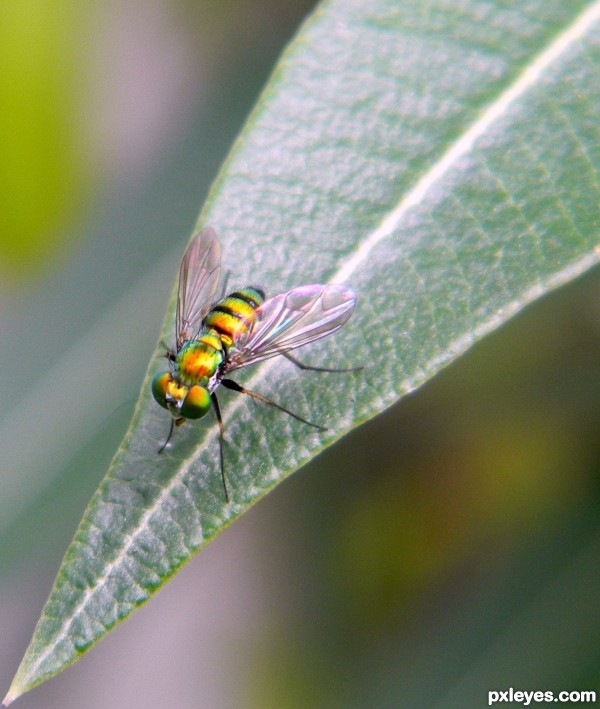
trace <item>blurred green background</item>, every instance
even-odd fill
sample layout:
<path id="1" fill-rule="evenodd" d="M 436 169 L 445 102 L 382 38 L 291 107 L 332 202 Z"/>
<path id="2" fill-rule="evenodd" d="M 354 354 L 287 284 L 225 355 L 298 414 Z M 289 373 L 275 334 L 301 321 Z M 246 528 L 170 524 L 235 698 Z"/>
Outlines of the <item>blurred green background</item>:
<path id="1" fill-rule="evenodd" d="M 600 495 L 600 274 L 593 272 L 524 312 L 420 390 L 330 449 L 262 501 L 194 560 L 148 605 L 69 670 L 18 701 L 24 708 L 177 707 L 484 707 L 488 690 L 600 689 Z M 0 497 L 0 681 L 6 689 L 26 647 L 64 551 L 123 434 L 158 333 L 179 260 L 208 189 L 278 55 L 313 3 L 266 0 L 197 3 L 175 0 L 140 3 L 10 0 L 3 4 L 0 31 L 0 283 L 1 492 Z"/>

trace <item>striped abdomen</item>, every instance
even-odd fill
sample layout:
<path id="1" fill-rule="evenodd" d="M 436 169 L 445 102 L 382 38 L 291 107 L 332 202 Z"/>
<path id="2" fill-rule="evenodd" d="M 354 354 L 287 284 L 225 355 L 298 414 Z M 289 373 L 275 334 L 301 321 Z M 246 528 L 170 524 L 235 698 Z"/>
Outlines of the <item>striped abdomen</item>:
<path id="1" fill-rule="evenodd" d="M 254 287 L 247 287 L 229 295 L 217 303 L 205 318 L 204 325 L 208 328 L 215 330 L 219 335 L 226 350 L 234 344 L 240 336 L 246 333 L 254 319 L 256 309 L 265 301 L 265 294 L 261 289 Z"/>

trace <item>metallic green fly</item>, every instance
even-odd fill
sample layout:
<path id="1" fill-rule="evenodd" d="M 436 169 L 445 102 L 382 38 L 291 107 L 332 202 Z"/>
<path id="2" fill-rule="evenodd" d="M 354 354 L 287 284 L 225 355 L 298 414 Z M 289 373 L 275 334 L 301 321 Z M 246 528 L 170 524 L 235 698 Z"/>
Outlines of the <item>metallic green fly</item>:
<path id="1" fill-rule="evenodd" d="M 212 406 L 219 425 L 220 463 L 225 499 L 230 500 L 225 474 L 223 449 L 224 425 L 215 391 L 219 385 L 244 394 L 280 410 L 300 421 L 323 431 L 325 427 L 312 423 L 265 397 L 240 385 L 227 377 L 233 371 L 281 354 L 302 369 L 331 372 L 355 371 L 360 368 L 336 369 L 303 365 L 288 352 L 335 332 L 351 317 L 355 304 L 355 296 L 351 288 L 341 285 L 303 285 L 267 300 L 262 289 L 252 286 L 236 290 L 220 300 L 214 299 L 218 289 L 221 266 L 221 251 L 217 236 L 213 228 L 205 228 L 195 237 L 186 251 L 180 267 L 175 332 L 175 348 L 165 354 L 170 363 L 169 371 L 156 374 L 152 383 L 152 393 L 158 404 L 168 410 L 172 416 L 169 434 L 160 452 L 167 446 L 175 426 L 180 426 L 188 419 L 201 419 Z"/>

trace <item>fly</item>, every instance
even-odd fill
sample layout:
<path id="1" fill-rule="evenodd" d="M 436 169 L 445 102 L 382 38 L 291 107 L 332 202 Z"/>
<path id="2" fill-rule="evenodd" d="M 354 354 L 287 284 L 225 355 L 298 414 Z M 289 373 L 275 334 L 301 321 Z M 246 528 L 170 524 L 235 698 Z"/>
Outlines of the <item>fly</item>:
<path id="1" fill-rule="evenodd" d="M 324 427 L 307 420 L 269 399 L 234 382 L 227 377 L 233 371 L 281 354 L 302 369 L 332 372 L 348 372 L 361 368 L 337 369 L 304 365 L 288 352 L 335 332 L 350 318 L 355 305 L 355 295 L 351 288 L 341 285 L 303 285 L 269 299 L 261 288 L 250 286 L 235 291 L 220 300 L 215 300 L 221 269 L 221 249 L 215 230 L 207 227 L 197 234 L 184 254 L 180 267 L 175 332 L 175 350 L 165 354 L 170 364 L 169 371 L 157 374 L 152 381 L 152 393 L 158 404 L 169 411 L 172 417 L 168 436 L 159 453 L 165 449 L 171 437 L 174 425 L 181 426 L 187 419 L 194 420 L 204 417 L 212 406 L 219 425 L 220 464 L 225 500 L 230 502 L 224 467 L 224 425 L 215 391 L 220 386 L 244 394 L 276 408 L 301 422 L 323 431 Z"/>

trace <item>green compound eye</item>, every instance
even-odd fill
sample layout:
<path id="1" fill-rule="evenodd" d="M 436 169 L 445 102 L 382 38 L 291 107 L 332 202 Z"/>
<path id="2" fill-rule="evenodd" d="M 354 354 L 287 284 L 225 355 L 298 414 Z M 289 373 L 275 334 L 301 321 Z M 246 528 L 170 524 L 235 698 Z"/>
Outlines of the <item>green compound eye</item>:
<path id="1" fill-rule="evenodd" d="M 167 409 L 166 397 L 168 384 L 171 380 L 171 374 L 168 372 L 164 372 L 156 375 L 153 379 L 152 384 L 152 393 L 158 404 Z"/>
<path id="2" fill-rule="evenodd" d="M 180 410 L 181 416 L 190 419 L 198 419 L 204 416 L 210 407 L 211 402 L 209 393 L 206 388 L 196 385 L 190 388 L 184 400 Z"/>

